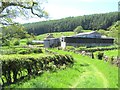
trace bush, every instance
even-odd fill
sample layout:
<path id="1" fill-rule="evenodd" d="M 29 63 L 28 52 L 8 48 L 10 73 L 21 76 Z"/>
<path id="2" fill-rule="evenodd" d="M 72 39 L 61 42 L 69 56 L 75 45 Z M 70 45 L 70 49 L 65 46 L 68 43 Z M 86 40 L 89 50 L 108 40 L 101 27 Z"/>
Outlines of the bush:
<path id="1" fill-rule="evenodd" d="M 9 40 L 5 40 L 2 44 L 2 46 L 10 46 L 10 41 Z"/>
<path id="2" fill-rule="evenodd" d="M 70 51 L 75 50 L 75 47 L 73 46 L 67 46 L 65 50 L 69 51 L 72 50 Z"/>
<path id="3" fill-rule="evenodd" d="M 65 65 L 63 66 L 67 66 L 73 64 L 74 64 L 74 60 L 73 60 L 72 56 L 68 55 L 58 55 L 43 57 L 35 57 L 29 56 L 29 57 L 27 56 L 20 55 L 16 56 L 10 56 L 6 57 L 6 56 L 1 57 L 2 73 L 2 79 L 3 85 L 5 82 L 11 84 L 13 82 L 14 82 L 24 76 L 25 76 L 24 72 L 22 71 L 26 71 L 26 76 L 30 76 L 29 77 L 33 75 L 37 75 L 38 74 L 42 71 L 42 72 L 46 70 L 53 71 L 57 69 L 55 68 L 60 68 L 58 67 Z M 21 52 L 23 51 L 20 52 L 25 53 L 27 52 L 25 51 Z"/>
<path id="4" fill-rule="evenodd" d="M 3 56 L 4 55 L 7 54 L 5 55 L 12 54 L 17 54 L 15 53 L 20 54 L 24 54 L 37 53 L 42 53 L 42 49 L 40 48 L 14 48 L 16 49 L 12 48 L 8 48 L 10 49 L 2 49 L 0 52 Z"/>
<path id="5" fill-rule="evenodd" d="M 42 50 L 40 48 L 36 48 L 32 50 L 34 54 L 35 53 L 42 53 Z"/>
<path id="6" fill-rule="evenodd" d="M 82 33 L 83 27 L 81 26 L 77 26 L 74 30 L 75 33 Z"/>
<path id="7" fill-rule="evenodd" d="M 20 42 L 18 40 L 14 42 L 14 46 L 20 45 Z"/>
<path id="8" fill-rule="evenodd" d="M 18 54 L 24 54 L 37 53 L 42 53 L 42 49 L 38 48 L 25 48 L 27 49 L 22 49 L 18 51 Z"/>
<path id="9" fill-rule="evenodd" d="M 23 50 L 19 50 L 18 53 L 19 54 L 29 54 L 33 52 L 29 49 L 21 49 Z"/>
<path id="10" fill-rule="evenodd" d="M 32 40 L 29 40 L 25 43 L 28 45 L 32 45 L 32 43 L 33 45 Z"/>
<path id="11" fill-rule="evenodd" d="M 97 54 L 98 58 L 98 59 L 102 60 L 104 53 L 102 52 L 98 52 L 98 56 Z"/>

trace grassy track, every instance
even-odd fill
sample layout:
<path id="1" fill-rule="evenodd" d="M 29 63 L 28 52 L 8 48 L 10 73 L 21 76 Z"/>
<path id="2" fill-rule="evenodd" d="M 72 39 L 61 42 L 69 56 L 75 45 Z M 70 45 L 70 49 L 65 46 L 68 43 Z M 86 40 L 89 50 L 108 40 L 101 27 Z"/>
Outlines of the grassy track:
<path id="1" fill-rule="evenodd" d="M 20 88 L 53 88 L 86 88 L 117 88 L 118 86 L 118 68 L 109 64 L 110 63 L 106 63 L 103 61 L 95 59 L 92 59 L 86 56 L 82 56 L 78 54 L 76 54 L 72 52 L 62 51 L 63 50 L 49 49 L 51 50 L 58 53 L 63 54 L 69 54 L 73 56 L 75 60 L 75 64 L 74 65 L 72 68 L 67 68 L 63 70 L 59 70 L 56 72 L 51 72 L 53 73 L 47 72 L 46 72 L 41 76 L 39 76 L 34 79 L 33 79 L 10 86 L 16 88 Z"/>
<path id="2" fill-rule="evenodd" d="M 84 88 L 88 88 L 91 87 L 92 88 L 96 88 L 96 84 L 99 88 L 108 88 L 109 87 L 108 82 L 108 81 L 104 75 L 94 66 L 90 69 L 90 70 L 85 72 L 80 75 L 79 76 L 75 82 L 76 83 L 72 83 L 74 84 L 69 88 L 82 88 L 80 87 Z"/>
<path id="3" fill-rule="evenodd" d="M 117 87 L 118 83 L 118 68 L 114 66 L 110 65 L 110 64 L 100 60 L 94 59 L 94 60 L 86 56 L 81 57 L 81 56 L 77 54 L 72 53 L 70 54 L 74 56 L 75 59 L 76 57 L 77 62 L 80 62 L 89 64 L 89 68 L 86 69 L 88 70 L 81 75 L 80 75 L 80 79 L 82 76 L 82 82 L 81 80 L 78 80 L 79 77 L 76 79 L 79 81 L 74 85 L 73 83 L 74 88 L 77 87 L 87 88 L 88 86 L 88 88 L 91 87 L 91 88 L 95 87 L 104 88 Z M 64 52 L 64 53 L 62 52 L 64 51 L 56 51 L 62 54 L 63 53 L 63 54 L 68 54 L 71 52 Z M 111 52 L 110 50 L 110 53 L 113 52 L 111 53 L 115 52 L 114 54 L 115 56 L 117 52 L 116 50 L 112 50 Z M 84 76 L 84 80 L 83 78 Z M 108 54 L 108 51 L 107 52 Z M 97 80 L 99 81 L 96 81 Z"/>

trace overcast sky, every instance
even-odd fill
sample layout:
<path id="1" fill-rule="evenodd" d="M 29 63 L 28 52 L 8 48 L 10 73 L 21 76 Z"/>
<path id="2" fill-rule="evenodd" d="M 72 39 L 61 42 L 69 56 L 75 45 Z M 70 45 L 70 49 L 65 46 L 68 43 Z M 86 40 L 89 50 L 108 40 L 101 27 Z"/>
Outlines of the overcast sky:
<path id="1" fill-rule="evenodd" d="M 118 11 L 118 1 L 120 0 L 46 0 L 49 2 L 42 5 L 44 6 L 46 11 L 49 13 L 50 19 L 57 19 L 73 16 L 78 16 L 91 14 L 102 13 L 117 11 Z M 44 20 L 42 19 L 35 18 L 33 19 L 29 20 L 31 21 L 27 20 L 28 22 L 33 21 L 33 22 L 41 20 Z M 19 18 L 18 20 L 20 21 L 21 19 Z"/>

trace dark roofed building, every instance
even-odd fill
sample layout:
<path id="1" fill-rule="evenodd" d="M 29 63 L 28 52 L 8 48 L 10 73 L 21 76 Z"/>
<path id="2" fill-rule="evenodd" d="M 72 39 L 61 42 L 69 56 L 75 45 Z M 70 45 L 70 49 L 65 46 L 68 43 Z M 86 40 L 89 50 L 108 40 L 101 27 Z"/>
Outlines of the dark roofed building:
<path id="1" fill-rule="evenodd" d="M 67 46 L 82 46 L 80 45 L 84 46 L 82 45 L 87 46 L 106 46 L 113 45 L 114 41 L 114 39 L 109 37 L 104 37 L 103 39 L 102 35 L 94 31 L 94 32 L 80 33 L 73 36 L 66 37 L 62 37 L 61 40 L 61 47 L 64 48 Z"/>
<path id="2" fill-rule="evenodd" d="M 90 32 L 80 33 L 73 36 L 71 37 L 80 37 L 93 38 L 101 38 L 101 34 L 95 31 Z"/>

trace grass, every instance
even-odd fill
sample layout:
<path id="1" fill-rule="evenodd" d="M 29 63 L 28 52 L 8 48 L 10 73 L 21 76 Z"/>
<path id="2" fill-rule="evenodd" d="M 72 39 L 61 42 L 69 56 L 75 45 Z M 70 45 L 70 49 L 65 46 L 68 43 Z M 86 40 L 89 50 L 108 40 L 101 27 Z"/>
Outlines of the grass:
<path id="1" fill-rule="evenodd" d="M 116 56 L 114 57 L 118 56 L 118 50 L 107 50 L 109 51 L 105 51 L 104 54 L 108 56 Z"/>
<path id="2" fill-rule="evenodd" d="M 21 47 L 22 45 L 26 45 L 27 39 L 21 39 L 20 42 Z"/>
<path id="3" fill-rule="evenodd" d="M 109 63 L 105 63 L 104 61 L 95 59 L 92 59 L 86 56 L 82 56 L 78 54 L 76 54 L 72 52 L 62 51 L 63 50 L 49 49 L 55 52 L 57 52 L 61 54 L 69 54 L 73 56 L 75 60 L 75 64 L 71 68 L 67 68 L 64 70 L 59 70 L 56 72 L 46 72 L 40 76 L 37 76 L 37 77 L 30 80 L 25 81 L 15 84 L 11 85 L 11 87 L 18 88 L 117 88 L 118 82 L 118 68 L 115 66 L 110 65 Z"/>
<path id="4" fill-rule="evenodd" d="M 69 36 L 74 35 L 74 32 L 56 32 L 52 33 L 53 35 L 53 37 L 58 38 L 60 38 L 62 36 Z M 47 33 L 45 34 L 40 34 L 42 35 L 35 36 L 36 40 L 43 40 L 47 37 Z M 27 39 L 26 37 L 25 39 L 21 39 L 20 41 L 20 45 L 26 45 Z M 31 39 L 32 41 L 32 38 L 28 38 Z"/>
<path id="5" fill-rule="evenodd" d="M 111 50 L 103 51 L 105 56 L 106 55 L 109 57 L 113 57 L 111 56 L 117 57 L 118 55 L 118 50 L 117 49 L 115 50 Z M 98 51 L 94 53 L 95 55 L 96 57 L 98 53 Z"/>
<path id="6" fill-rule="evenodd" d="M 112 66 L 111 64 L 107 62 L 107 63 L 103 61 L 95 59 L 94 60 L 94 61 L 88 57 L 87 56 L 83 57 L 81 57 L 73 53 L 74 54 L 70 54 L 73 55 L 75 57 L 77 58 L 75 59 L 79 58 L 81 58 L 85 61 L 81 61 L 82 62 L 85 62 L 91 65 L 92 65 L 93 69 L 96 68 L 103 74 L 108 81 L 109 83 L 109 88 L 116 88 L 118 85 L 118 68 L 116 66 Z M 111 50 L 111 52 L 114 51 L 112 52 L 116 52 L 118 51 Z M 63 52 L 64 51 L 60 51 L 61 55 Z M 67 54 L 69 54 L 69 52 L 64 52 Z M 78 62 L 80 62 L 80 61 L 81 60 L 79 59 L 78 59 L 79 61 Z M 114 55 L 116 55 L 115 53 Z"/>
<path id="7" fill-rule="evenodd" d="M 70 36 L 75 35 L 75 33 L 70 31 L 66 32 L 56 32 L 52 33 L 53 35 L 53 37 L 58 38 L 62 37 L 63 36 Z M 47 34 L 44 34 L 37 36 L 37 39 L 42 40 L 47 36 Z M 92 30 L 81 30 L 84 32 L 90 32 Z"/>
<path id="8" fill-rule="evenodd" d="M 74 32 L 56 32 L 52 33 L 53 35 L 53 37 L 58 38 L 60 38 L 62 36 L 69 36 L 74 35 Z M 39 35 L 35 37 L 40 40 L 44 40 L 45 37 L 46 39 L 47 34 L 41 34 L 43 35 Z"/>

